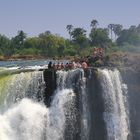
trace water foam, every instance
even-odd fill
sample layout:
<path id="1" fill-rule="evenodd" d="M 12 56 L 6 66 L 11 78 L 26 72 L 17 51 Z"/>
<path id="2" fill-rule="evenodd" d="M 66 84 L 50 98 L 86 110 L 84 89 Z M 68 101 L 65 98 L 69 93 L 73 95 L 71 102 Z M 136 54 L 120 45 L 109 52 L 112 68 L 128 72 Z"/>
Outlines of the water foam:
<path id="1" fill-rule="evenodd" d="M 37 98 L 38 94 L 43 92 L 43 72 L 39 71 L 35 71 L 33 72 L 29 72 L 23 73 L 23 72 L 19 74 L 15 74 L 8 76 L 5 77 L 1 79 L 0 80 L 1 87 L 0 88 L 0 98 L 4 97 L 3 98 L 0 104 L 0 112 L 4 111 L 10 107 L 11 105 L 20 100 L 26 97 L 35 98 Z"/>
<path id="2" fill-rule="evenodd" d="M 102 91 L 105 106 L 104 119 L 106 123 L 108 138 L 108 140 L 127 140 L 129 133 L 129 121 L 127 107 L 125 101 L 126 103 L 126 97 L 127 91 L 126 87 L 125 90 L 124 88 L 126 85 L 124 86 L 124 83 L 122 82 L 120 74 L 118 70 L 117 69 L 113 70 L 103 69 L 104 70 L 99 70 L 100 76 L 100 80 L 103 91 L 103 93 Z"/>
<path id="3" fill-rule="evenodd" d="M 64 90 L 57 91 L 57 93 L 55 95 L 51 104 L 51 108 L 50 106 L 48 114 L 47 118 L 48 116 L 47 127 L 46 134 L 47 140 L 63 140 L 64 138 L 64 134 L 66 122 L 66 116 L 65 116 L 67 111 L 68 111 L 69 108 L 67 106 L 68 103 L 70 108 L 71 105 L 72 107 L 75 96 L 75 94 L 72 89 L 62 89 Z M 72 117 L 72 113 L 71 116 L 69 117 Z"/>
<path id="4" fill-rule="evenodd" d="M 0 123 L 1 121 L 0 130 L 0 139 L 3 140 L 39 140 L 43 140 L 45 129 L 46 119 L 47 109 L 45 106 L 41 105 L 38 103 L 34 102 L 29 99 L 24 99 L 19 103 L 17 104 L 12 108 L 7 111 L 2 115 L 0 115 Z"/>

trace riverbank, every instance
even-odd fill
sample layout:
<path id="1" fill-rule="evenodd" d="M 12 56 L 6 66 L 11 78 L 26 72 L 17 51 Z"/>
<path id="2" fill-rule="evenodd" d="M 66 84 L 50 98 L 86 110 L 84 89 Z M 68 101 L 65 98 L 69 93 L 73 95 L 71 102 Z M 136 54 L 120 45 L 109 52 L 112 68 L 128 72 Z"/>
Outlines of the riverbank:
<path id="1" fill-rule="evenodd" d="M 39 55 L 15 55 L 13 56 L 9 56 L 11 57 L 5 56 L 0 56 L 0 61 L 10 61 L 15 60 L 13 61 L 20 60 L 32 60 L 41 59 L 45 59 L 47 58 Z"/>
<path id="2" fill-rule="evenodd" d="M 115 53 L 112 53 L 106 57 L 108 57 L 108 58 L 107 62 L 109 66 L 113 66 L 118 68 L 122 68 L 125 67 L 125 69 L 131 69 L 133 71 L 139 71 L 140 73 L 140 53 L 124 52 L 119 52 Z"/>
<path id="3" fill-rule="evenodd" d="M 123 68 L 124 67 L 126 68 L 135 70 L 140 71 L 140 55 L 139 53 L 125 52 L 115 52 L 111 53 L 105 54 L 104 58 L 102 60 L 100 59 L 96 60 L 98 61 L 93 62 L 92 59 L 90 61 L 90 56 L 86 57 L 74 56 L 64 56 L 49 58 L 51 57 L 46 57 L 38 55 L 16 55 L 9 57 L 0 56 L 0 61 L 10 61 L 27 60 L 42 60 L 46 59 L 51 60 L 64 60 L 77 61 L 81 61 L 86 59 L 86 61 L 88 61 L 89 66 L 94 67 L 100 67 L 104 66 L 111 67 Z"/>
<path id="4" fill-rule="evenodd" d="M 15 60 L 13 61 L 24 60 L 42 60 L 46 59 L 53 60 L 73 60 L 78 57 L 76 56 L 77 57 L 73 56 L 61 56 L 57 57 L 59 56 L 49 57 L 38 55 L 15 55 L 13 56 L 8 57 L 6 56 L 0 56 L 0 61 L 11 61 Z"/>

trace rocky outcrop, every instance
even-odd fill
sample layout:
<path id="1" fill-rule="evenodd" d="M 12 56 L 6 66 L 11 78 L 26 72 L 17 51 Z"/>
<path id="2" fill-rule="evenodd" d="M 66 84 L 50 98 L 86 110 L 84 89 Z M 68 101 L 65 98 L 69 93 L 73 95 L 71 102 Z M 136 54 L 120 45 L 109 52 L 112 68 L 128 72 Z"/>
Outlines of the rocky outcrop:
<path id="1" fill-rule="evenodd" d="M 140 54 L 138 53 L 123 53 L 115 54 L 116 53 L 112 54 L 110 61 L 111 65 L 113 62 L 113 65 L 119 69 L 121 73 L 123 81 L 127 84 L 128 90 L 128 96 L 129 108 L 130 124 L 131 128 L 130 128 L 132 133 L 131 134 L 131 139 L 136 140 L 140 139 Z"/>
<path id="2" fill-rule="evenodd" d="M 115 53 L 111 55 L 109 60 L 108 62 L 109 66 L 117 67 L 120 71 L 122 76 L 122 80 L 127 84 L 128 90 L 128 96 L 129 110 L 130 122 L 131 136 L 131 140 L 139 140 L 140 138 L 140 54 L 138 53 L 125 53 L 119 52 L 121 53 Z"/>
<path id="3" fill-rule="evenodd" d="M 128 68 L 123 68 L 123 71 L 120 73 L 122 73 L 122 77 L 124 81 L 127 85 L 128 89 L 128 93 L 129 107 L 130 121 L 131 125 L 130 123 L 131 129 L 132 139 L 135 140 L 136 140 L 140 139 L 140 71 L 139 69 L 135 69 L 132 67 Z M 140 64 L 139 66 L 135 64 L 138 67 L 140 67 Z"/>

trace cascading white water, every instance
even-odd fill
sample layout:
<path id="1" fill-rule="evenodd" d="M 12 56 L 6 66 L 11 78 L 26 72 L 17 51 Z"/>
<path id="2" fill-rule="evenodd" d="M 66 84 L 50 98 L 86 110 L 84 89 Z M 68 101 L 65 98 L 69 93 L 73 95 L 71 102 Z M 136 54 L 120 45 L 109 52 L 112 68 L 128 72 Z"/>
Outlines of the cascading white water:
<path id="1" fill-rule="evenodd" d="M 81 134 L 81 140 L 88 140 L 89 138 L 89 130 L 90 126 L 89 128 L 90 122 L 90 112 L 89 108 L 88 95 L 86 91 L 86 80 L 87 80 L 84 76 L 84 72 L 82 69 L 82 73 L 81 88 L 81 95 L 82 109 L 81 108 L 82 112 L 81 117 L 82 118 L 81 131 L 82 136 Z"/>
<path id="2" fill-rule="evenodd" d="M 1 79 L 0 80 L 1 85 L 0 92 L 0 96 L 3 96 L 4 98 L 1 102 L 0 108 L 0 112 L 4 111 L 5 110 L 11 106 L 13 104 L 19 100 L 20 100 L 26 97 L 34 98 L 38 98 L 37 96 L 38 92 L 43 92 L 43 85 L 42 85 L 44 81 L 43 80 L 43 72 L 39 71 L 36 71 L 32 72 L 27 72 L 18 74 L 14 74 Z M 40 94 L 41 96 L 41 93 Z"/>
<path id="3" fill-rule="evenodd" d="M 40 94 L 42 93 L 44 89 L 43 84 L 44 84 L 43 77 L 43 72 L 39 71 L 35 71 L 33 72 L 28 72 L 16 74 L 8 75 L 0 79 L 0 95 L 1 99 L 0 106 L 0 123 L 1 121 L 0 130 L 0 140 L 32 140 L 30 139 L 37 140 L 44 140 L 45 125 L 46 121 L 47 112 L 48 112 L 46 107 L 37 102 L 33 102 L 31 99 L 27 99 L 27 97 L 32 99 L 37 100 L 39 92 Z"/>
<path id="4" fill-rule="evenodd" d="M 39 104 L 39 103 L 31 101 L 30 99 L 22 99 L 19 103 L 15 104 L 14 107 L 5 112 L 3 115 L 0 115 L 0 123 L 1 121 L 0 130 L 0 140 L 45 140 L 44 137 L 44 133 L 46 133 L 45 129 L 46 125 L 46 118 L 48 110 L 47 109 L 45 106 Z"/>
<path id="5" fill-rule="evenodd" d="M 75 76 L 78 74 L 83 72 L 82 69 L 75 69 L 73 70 L 65 71 L 59 70 L 61 71 L 57 71 L 57 90 L 60 90 L 68 88 L 72 88 L 73 86 L 77 86 L 73 84 L 75 83 L 73 81 L 75 80 Z"/>
<path id="6" fill-rule="evenodd" d="M 94 132 L 90 129 L 90 125 L 94 125 L 95 124 L 90 124 L 92 119 L 90 115 L 93 107 L 88 104 L 90 104 L 88 98 L 96 98 L 96 97 L 87 91 L 87 80 L 84 76 L 84 71 L 81 69 L 74 69 L 76 70 L 64 71 L 57 71 L 57 88 L 52 98 L 51 103 L 49 108 L 44 106 L 43 102 L 38 102 L 37 98 L 43 95 L 44 87 L 43 72 L 39 71 L 30 72 L 10 75 L 6 77 L 0 79 L 0 123 L 1 121 L 0 130 L 0 140 L 66 140 L 87 140 L 92 139 L 89 135 Z M 126 140 L 129 133 L 129 123 L 126 100 L 127 89 L 125 84 L 121 80 L 120 74 L 118 70 L 99 69 L 99 76 L 101 85 L 103 90 L 102 95 L 104 101 L 105 107 L 104 105 L 105 111 L 103 115 L 107 130 L 108 137 L 107 140 Z"/>
<path id="7" fill-rule="evenodd" d="M 66 121 L 66 117 L 65 114 L 67 109 L 68 111 L 67 104 L 69 104 L 69 106 L 72 106 L 74 101 L 75 95 L 75 93 L 70 89 L 64 89 L 62 90 L 57 92 L 55 95 L 51 104 L 51 106 L 48 111 L 47 118 L 46 136 L 46 140 L 64 140 L 65 126 Z M 75 114 L 73 114 L 72 113 L 70 117 L 73 117 L 71 116 Z"/>
<path id="8" fill-rule="evenodd" d="M 63 123 L 63 128 L 62 126 L 63 131 L 63 135 L 64 137 L 66 132 L 67 128 L 69 134 L 66 134 L 66 135 L 70 135 L 65 137 L 69 137 L 70 140 L 74 139 L 74 134 L 72 133 L 77 133 L 74 131 L 78 131 L 79 128 L 75 128 L 75 124 L 77 120 L 76 119 L 77 116 L 76 105 L 75 105 L 77 93 L 76 94 L 73 90 L 73 86 L 76 86 L 74 82 L 75 80 L 75 76 L 81 71 L 77 70 L 73 70 L 69 71 L 57 71 L 57 86 L 56 97 L 59 97 L 59 98 L 62 103 L 62 101 L 66 103 L 58 110 L 61 110 L 61 115 L 63 115 L 63 121 L 60 123 Z M 62 92 L 64 97 L 60 96 L 60 98 L 58 94 L 59 93 L 61 93 L 60 95 L 62 95 L 62 94 Z M 69 97 L 72 97 L 70 101 L 69 98 Z M 63 137 L 62 140 L 67 138 Z M 56 106 L 55 103 L 54 106 Z M 77 77 L 80 78 L 82 77 Z M 78 80 L 80 80 L 79 78 Z M 64 99 L 66 100 L 63 100 Z M 56 109 L 57 111 L 57 108 Z"/>
<path id="9" fill-rule="evenodd" d="M 117 69 L 113 70 L 103 69 L 104 70 L 99 69 L 99 75 L 100 81 L 102 88 L 103 91 L 102 94 L 104 101 L 105 106 L 104 119 L 106 124 L 107 130 L 108 140 L 126 140 L 128 139 L 129 131 L 129 126 L 128 109 L 126 105 L 127 87 L 122 81 L 121 78 L 119 71 Z"/>
<path id="10" fill-rule="evenodd" d="M 65 71 L 59 71 L 57 72 L 58 76 L 57 84 L 58 86 L 58 90 L 67 89 L 72 89 L 74 85 L 75 86 L 78 86 L 80 91 L 79 91 L 81 108 L 80 107 L 81 115 L 80 113 L 81 119 L 81 135 L 80 133 L 81 140 L 88 140 L 89 136 L 89 125 L 90 117 L 89 113 L 90 114 L 88 103 L 88 96 L 86 92 L 86 78 L 84 76 L 84 70 L 82 69 L 75 69 L 77 70 Z M 68 104 L 66 109 L 68 113 L 68 109 L 70 112 L 74 112 L 72 110 L 76 109 L 75 108 L 74 104 L 72 103 L 69 105 Z M 69 114 L 72 115 L 68 118 L 75 118 L 76 116 L 76 114 Z M 75 83 L 72 81 L 77 80 L 78 80 L 78 83 Z M 77 95 L 75 94 L 79 94 L 78 93 L 74 93 L 75 97 Z M 81 76 L 77 77 L 76 76 L 77 74 Z M 74 102 L 75 98 L 73 98 L 73 102 Z M 69 119 L 72 121 L 75 121 L 73 120 Z M 78 84 L 80 85 L 75 85 Z M 80 79 L 77 79 L 78 78 Z M 70 107 L 71 106 L 73 107 Z"/>
<path id="11" fill-rule="evenodd" d="M 86 96 L 85 90 L 85 86 L 84 72 L 81 70 L 74 70 L 70 71 L 58 71 L 57 74 L 58 78 L 57 79 L 57 89 L 52 99 L 51 106 L 47 109 L 41 102 L 37 102 L 36 99 L 38 91 L 44 83 L 42 75 L 42 72 L 37 71 L 10 75 L 10 77 L 3 82 L 7 85 L 0 89 L 1 95 L 5 95 L 3 104 L 1 104 L 1 110 L 0 121 L 2 122 L 0 126 L 0 140 L 58 140 L 62 140 L 66 139 L 65 136 L 65 129 L 67 129 L 68 122 L 72 127 L 68 129 L 72 139 L 73 139 L 73 131 L 80 128 L 75 129 L 76 115 L 76 109 L 75 104 L 77 93 L 74 93 L 73 89 L 75 78 L 76 75 L 80 74 L 79 79 L 75 79 L 78 81 L 81 81 L 82 94 L 81 98 L 83 110 L 84 114 L 82 112 L 82 130 L 83 128 L 81 139 L 85 140 L 87 132 L 87 125 L 86 114 L 84 111 L 86 111 L 86 106 L 84 107 L 86 101 L 85 94 Z"/>

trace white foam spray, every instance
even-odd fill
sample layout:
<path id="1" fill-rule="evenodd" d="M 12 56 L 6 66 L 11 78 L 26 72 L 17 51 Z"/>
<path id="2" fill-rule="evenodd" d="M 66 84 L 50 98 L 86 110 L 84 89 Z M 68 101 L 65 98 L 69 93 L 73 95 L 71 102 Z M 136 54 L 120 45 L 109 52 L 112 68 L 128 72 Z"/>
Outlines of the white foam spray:
<path id="1" fill-rule="evenodd" d="M 127 140 L 129 133 L 129 125 L 128 110 L 126 104 L 127 86 L 122 82 L 120 74 L 118 70 L 117 69 L 113 70 L 103 69 L 104 70 L 99 69 L 100 82 L 103 90 L 103 93 L 102 91 L 105 106 L 104 119 L 106 124 L 107 130 L 108 140 Z"/>

